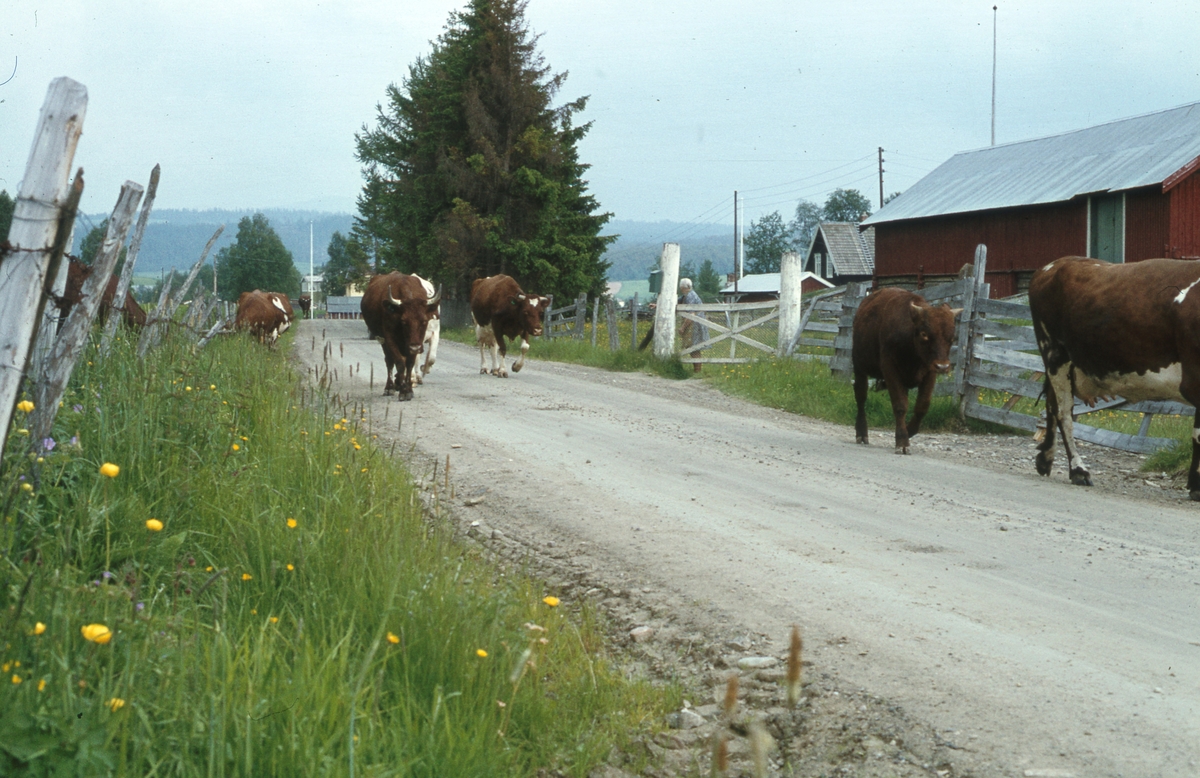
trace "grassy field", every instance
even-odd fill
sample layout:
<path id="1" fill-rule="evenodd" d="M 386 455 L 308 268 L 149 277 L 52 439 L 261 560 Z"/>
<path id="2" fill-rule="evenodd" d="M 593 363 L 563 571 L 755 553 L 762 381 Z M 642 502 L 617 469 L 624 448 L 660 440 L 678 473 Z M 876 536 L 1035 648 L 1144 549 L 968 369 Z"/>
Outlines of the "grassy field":
<path id="1" fill-rule="evenodd" d="M 35 461 L 19 428 L 14 430 L 0 480 L 5 502 L 0 523 L 0 647 L 0 775 L 256 775 L 485 776 L 535 775 L 545 767 L 578 777 L 679 703 L 679 690 L 624 680 L 606 656 L 595 614 L 492 564 L 454 541 L 441 523 L 424 516 L 410 477 L 360 429 L 361 416 L 313 396 L 277 353 L 239 337 L 213 343 L 197 355 L 175 339 L 140 363 L 123 342 L 107 360 L 81 361 L 53 432 L 52 450 Z"/>

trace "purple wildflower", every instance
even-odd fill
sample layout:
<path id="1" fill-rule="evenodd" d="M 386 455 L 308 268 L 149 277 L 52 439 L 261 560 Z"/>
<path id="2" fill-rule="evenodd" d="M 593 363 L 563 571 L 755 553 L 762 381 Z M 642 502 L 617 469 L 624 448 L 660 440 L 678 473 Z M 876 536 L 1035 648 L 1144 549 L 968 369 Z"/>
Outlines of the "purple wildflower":
<path id="1" fill-rule="evenodd" d="M 112 572 L 108 571 L 103 571 L 101 576 L 105 579 L 110 579 L 112 578 L 114 574 Z"/>
<path id="2" fill-rule="evenodd" d="M 78 436 L 72 436 L 69 442 L 71 446 L 73 446 L 77 447 L 79 445 Z"/>
<path id="3" fill-rule="evenodd" d="M 136 610 L 140 612 L 144 609 L 144 602 L 138 602 L 136 605 Z"/>
<path id="4" fill-rule="evenodd" d="M 73 405 L 73 411 L 76 413 L 82 413 L 84 409 L 82 405 L 80 404 L 77 404 Z"/>
<path id="5" fill-rule="evenodd" d="M 49 452 L 53 450 L 56 446 L 56 442 L 52 437 L 48 437 L 43 439 L 42 443 L 42 447 L 45 452 Z"/>

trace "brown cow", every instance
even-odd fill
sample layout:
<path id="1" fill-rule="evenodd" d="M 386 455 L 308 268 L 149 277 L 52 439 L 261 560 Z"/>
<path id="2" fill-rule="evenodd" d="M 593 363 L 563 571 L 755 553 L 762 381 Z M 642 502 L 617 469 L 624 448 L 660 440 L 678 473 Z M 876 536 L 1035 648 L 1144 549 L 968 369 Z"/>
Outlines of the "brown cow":
<path id="1" fill-rule="evenodd" d="M 264 344 L 272 347 L 287 327 L 288 321 L 286 311 L 270 293 L 255 290 L 248 292 L 244 292 L 239 296 L 235 321 L 235 328 L 239 330 L 247 329 Z"/>
<path id="2" fill-rule="evenodd" d="M 919 295 L 899 288 L 884 288 L 870 294 L 860 305 L 853 321 L 852 358 L 854 373 L 854 392 L 857 406 L 856 443 L 868 444 L 868 432 L 865 407 L 870 378 L 882 379 L 890 395 L 896 428 L 895 439 L 896 453 L 909 454 L 909 437 L 918 433 L 921 422 L 929 408 L 937 375 L 949 373 L 951 365 L 949 356 L 957 316 L 961 309 L 951 309 L 948 305 L 931 306 Z M 908 390 L 915 387 L 919 389 L 911 420 L 904 422 L 908 407 Z"/>
<path id="3" fill-rule="evenodd" d="M 63 295 L 58 299 L 57 303 L 64 321 L 74 305 L 81 301 L 83 284 L 91 275 L 93 268 L 71 257 L 69 261 L 67 281 Z M 145 312 L 133 297 L 127 290 L 124 305 L 120 307 L 126 325 L 132 327 L 141 327 L 145 325 L 147 317 Z M 100 308 L 100 316 L 106 316 L 111 308 L 119 278 L 115 273 L 110 278 L 101 299 Z"/>
<path id="4" fill-rule="evenodd" d="M 481 373 L 504 377 L 508 375 L 505 365 L 506 349 L 505 338 L 521 341 L 521 355 L 512 367 L 514 373 L 520 371 L 529 348 L 529 338 L 543 334 L 542 318 L 550 298 L 524 293 L 514 279 L 505 274 L 474 280 L 471 293 L 471 312 L 481 356 Z M 485 367 L 485 349 L 490 350 L 492 366 L 490 371 Z"/>
<path id="5" fill-rule="evenodd" d="M 1047 429 L 1035 460 L 1037 473 L 1049 476 L 1055 453 L 1055 429 L 1061 432 L 1067 456 L 1068 475 L 1073 484 L 1091 486 L 1090 474 L 1077 448 L 1073 433 L 1073 397 L 1091 405 L 1099 398 L 1117 396 L 1133 401 L 1155 400 L 1180 401 L 1200 407 L 1200 290 L 1200 262 L 1190 260 L 1150 259 L 1128 264 L 1114 264 L 1090 258 L 1066 257 L 1050 263 L 1034 273 L 1028 290 L 1035 334 L 1045 367 Z M 1191 462 L 1187 486 L 1192 500 L 1200 500 L 1200 414 L 1194 424 Z"/>
<path id="6" fill-rule="evenodd" d="M 412 371 L 422 350 L 430 314 L 440 304 L 440 291 L 428 298 L 425 288 L 417 277 L 396 272 L 387 274 L 373 276 L 369 281 L 361 303 L 361 311 L 370 335 L 381 343 L 385 359 L 387 376 L 384 392 L 385 397 L 397 391 L 398 401 L 412 400 Z"/>
<path id="7" fill-rule="evenodd" d="M 301 310 L 304 317 L 308 317 L 311 310 L 312 301 L 310 294 L 304 293 L 299 296 L 298 301 L 298 306 Z"/>
<path id="8" fill-rule="evenodd" d="M 276 292 L 266 292 L 269 298 L 276 307 L 283 311 L 286 317 L 286 321 L 280 332 L 280 335 L 287 331 L 295 317 L 294 310 L 288 295 Z"/>

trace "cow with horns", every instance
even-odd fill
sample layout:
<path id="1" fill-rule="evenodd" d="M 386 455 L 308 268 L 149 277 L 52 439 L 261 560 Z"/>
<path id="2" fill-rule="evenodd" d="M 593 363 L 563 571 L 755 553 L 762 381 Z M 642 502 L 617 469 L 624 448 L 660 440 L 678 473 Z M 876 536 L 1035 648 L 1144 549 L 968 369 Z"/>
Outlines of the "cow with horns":
<path id="1" fill-rule="evenodd" d="M 514 279 L 505 274 L 475 280 L 472 286 L 470 303 L 481 359 L 481 373 L 507 378 L 508 373 L 505 365 L 506 349 L 505 338 L 521 341 L 520 356 L 512 367 L 514 374 L 522 369 L 529 347 L 529 338 L 542 335 L 542 318 L 549 303 L 549 298 L 525 293 Z M 485 350 L 491 353 L 492 368 L 488 370 L 485 363 Z"/>
<path id="2" fill-rule="evenodd" d="M 1029 298 L 1035 335 L 1045 368 L 1046 432 L 1034 461 L 1038 474 L 1049 475 L 1054 460 L 1056 429 L 1061 435 L 1067 458 L 1068 476 L 1073 484 L 1091 486 L 1090 472 L 1079 453 L 1073 430 L 1074 397 L 1092 406 L 1097 399 L 1118 396 L 1130 401 L 1181 401 L 1200 407 L 1200 289 L 1200 262 L 1192 260 L 1152 259 L 1126 264 L 1114 264 L 1091 258 L 1063 257 L 1036 271 L 1030 281 Z M 1200 415 L 1196 417 L 1192 437 L 1192 456 L 1187 485 L 1191 499 L 1200 501 Z"/>
<path id="3" fill-rule="evenodd" d="M 852 357 L 854 376 L 854 392 L 857 406 L 856 443 L 868 444 L 868 432 L 865 408 L 870 378 L 880 379 L 889 392 L 895 421 L 895 452 L 901 454 L 909 454 L 909 438 L 917 433 L 930 405 L 937 375 L 951 372 L 950 350 L 954 335 L 955 319 L 962 309 L 951 309 L 948 305 L 930 306 L 920 295 L 898 288 L 884 288 L 871 293 L 859 306 L 853 322 Z M 909 390 L 915 387 L 918 391 L 912 418 L 906 422 Z"/>
<path id="4" fill-rule="evenodd" d="M 248 331 L 266 345 L 273 346 L 289 325 L 288 311 L 280 301 L 277 294 L 254 290 L 241 293 L 238 299 L 235 320 L 235 329 Z"/>
<path id="5" fill-rule="evenodd" d="M 438 302 L 430 305 L 430 314 L 423 343 L 425 350 L 425 359 L 419 371 L 414 372 L 414 383 L 420 386 L 423 382 L 423 376 L 430 372 L 436 360 L 437 348 L 440 341 L 440 296 L 435 293 L 435 288 L 430 281 L 413 274 L 421 284 L 430 300 L 437 298 Z"/>
<path id="6" fill-rule="evenodd" d="M 361 303 L 361 312 L 371 337 L 379 341 L 383 350 L 387 374 L 384 393 L 386 397 L 396 391 L 398 400 L 405 401 L 413 399 L 412 374 L 418 355 L 422 353 L 429 321 L 433 311 L 437 310 L 441 295 L 440 290 L 429 297 L 421 280 L 415 276 L 394 272 L 373 276 L 369 281 Z"/>

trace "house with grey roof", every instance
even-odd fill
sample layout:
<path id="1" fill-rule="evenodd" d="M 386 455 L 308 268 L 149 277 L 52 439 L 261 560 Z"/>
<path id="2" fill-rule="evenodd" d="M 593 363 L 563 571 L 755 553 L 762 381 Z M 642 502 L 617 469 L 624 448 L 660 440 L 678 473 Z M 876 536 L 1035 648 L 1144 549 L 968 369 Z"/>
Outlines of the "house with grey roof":
<path id="1" fill-rule="evenodd" d="M 829 281 L 835 287 L 851 282 L 871 280 L 874 272 L 874 228 L 859 229 L 857 222 L 823 222 L 818 225 L 804 259 L 804 270 Z"/>
<path id="2" fill-rule="evenodd" d="M 1069 255 L 1090 256 L 1113 262 L 1132 262 L 1153 257 L 1200 258 L 1200 102 L 1179 107 L 1042 138 L 1010 143 L 956 154 L 862 223 L 862 228 L 875 228 L 874 268 L 880 284 L 913 283 L 919 278 L 953 277 L 972 260 L 976 244 L 988 245 L 987 278 L 995 298 L 1024 291 L 1034 270 L 1052 260 Z"/>

